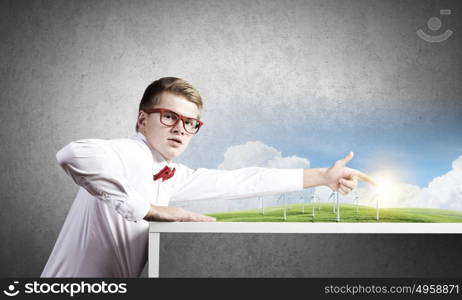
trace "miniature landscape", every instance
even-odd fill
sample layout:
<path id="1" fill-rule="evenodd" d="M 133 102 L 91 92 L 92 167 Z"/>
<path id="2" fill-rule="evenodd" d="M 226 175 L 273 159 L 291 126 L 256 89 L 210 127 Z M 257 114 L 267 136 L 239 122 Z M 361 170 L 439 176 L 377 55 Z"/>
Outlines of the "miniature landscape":
<path id="1" fill-rule="evenodd" d="M 378 210 L 374 207 L 349 204 L 340 204 L 339 213 L 339 222 L 356 223 L 382 222 L 383 223 L 401 222 L 408 223 L 457 223 L 462 222 L 462 212 L 450 210 L 422 208 L 382 208 Z M 337 222 L 336 206 L 331 203 L 319 203 L 309 204 L 294 204 L 282 206 L 276 206 L 250 210 L 232 212 L 207 214 L 210 216 L 216 217 L 217 221 L 224 222 Z"/>

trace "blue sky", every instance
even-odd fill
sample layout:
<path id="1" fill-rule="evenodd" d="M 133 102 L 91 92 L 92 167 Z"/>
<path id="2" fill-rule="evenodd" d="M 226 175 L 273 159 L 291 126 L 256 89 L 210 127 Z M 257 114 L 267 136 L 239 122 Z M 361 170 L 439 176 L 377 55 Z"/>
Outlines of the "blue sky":
<path id="1" fill-rule="evenodd" d="M 267 144 L 272 145 L 287 155 L 295 155 L 309 158 L 312 167 L 327 166 L 334 160 L 341 157 L 351 150 L 355 152 L 355 159 L 351 162 L 351 167 L 362 169 L 366 171 L 377 171 L 378 167 L 369 161 L 383 161 L 393 166 L 398 166 L 407 171 L 404 181 L 424 187 L 435 177 L 447 173 L 451 168 L 451 163 L 462 154 L 462 120 L 458 124 L 454 124 L 454 116 L 446 115 L 439 119 L 435 118 L 435 125 L 419 126 L 407 126 L 404 131 L 399 125 L 386 128 L 380 127 L 375 131 L 368 130 L 360 124 L 356 124 L 347 132 L 338 127 L 325 128 L 316 134 L 311 134 L 305 138 L 294 138 L 294 136 L 304 136 L 301 129 L 293 129 L 293 134 L 280 137 L 273 136 L 263 140 Z M 329 137 L 329 141 L 317 138 L 320 136 Z M 338 148 L 332 148 L 332 144 L 337 144 Z M 312 145 L 313 141 L 317 141 L 317 145 Z M 309 123 L 304 126 L 309 128 Z"/>

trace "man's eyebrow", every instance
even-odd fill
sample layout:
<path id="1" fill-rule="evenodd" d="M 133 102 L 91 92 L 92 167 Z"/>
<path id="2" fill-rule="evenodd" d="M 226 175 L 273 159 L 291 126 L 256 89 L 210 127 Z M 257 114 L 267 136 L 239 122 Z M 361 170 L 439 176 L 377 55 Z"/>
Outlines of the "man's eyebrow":
<path id="1" fill-rule="evenodd" d="M 185 117 L 192 119 L 196 119 L 200 120 L 200 115 L 196 116 L 197 117 L 192 117 L 182 114 L 176 112 L 172 110 L 174 112 Z"/>
<path id="2" fill-rule="evenodd" d="M 199 119 L 200 117 L 201 116 L 197 117 L 191 117 L 184 114 L 180 113 L 175 110 L 168 108 L 162 108 L 164 109 L 165 109 L 174 113 L 178 115 L 185 116 L 183 117 L 194 119 Z M 163 107 L 159 107 L 161 108 Z"/>
<path id="3" fill-rule="evenodd" d="M 182 115 L 188 118 L 195 119 L 200 119 L 200 113 L 199 115 L 195 117 L 191 117 L 186 115 Z"/>
<path id="4" fill-rule="evenodd" d="M 191 117 L 186 115 L 180 114 L 181 115 L 187 118 L 194 119 L 200 119 L 200 116 L 195 117 Z"/>

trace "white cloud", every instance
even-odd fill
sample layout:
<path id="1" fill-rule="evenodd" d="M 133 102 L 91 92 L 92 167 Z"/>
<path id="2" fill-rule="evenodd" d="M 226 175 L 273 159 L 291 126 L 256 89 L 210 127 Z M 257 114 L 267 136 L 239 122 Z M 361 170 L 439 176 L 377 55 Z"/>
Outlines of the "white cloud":
<path id="1" fill-rule="evenodd" d="M 249 167 L 289 168 L 309 168 L 310 164 L 309 160 L 296 156 L 283 157 L 280 151 L 259 141 L 251 141 L 240 145 L 230 146 L 225 152 L 223 162 L 218 167 L 218 169 L 224 169 L 228 170 Z"/>
<path id="2" fill-rule="evenodd" d="M 462 210 L 462 155 L 452 163 L 452 169 L 447 173 L 432 180 L 427 187 L 422 190 L 419 196 L 419 202 L 425 207 L 436 207 L 448 209 Z"/>

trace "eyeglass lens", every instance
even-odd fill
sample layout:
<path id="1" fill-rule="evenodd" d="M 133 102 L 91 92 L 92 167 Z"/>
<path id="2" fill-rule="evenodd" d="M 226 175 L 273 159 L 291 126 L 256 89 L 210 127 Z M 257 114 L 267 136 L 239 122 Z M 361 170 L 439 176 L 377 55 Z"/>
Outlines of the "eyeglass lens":
<path id="1" fill-rule="evenodd" d="M 171 126 L 175 125 L 178 121 L 179 117 L 176 113 L 168 111 L 166 111 L 161 114 L 161 121 L 164 125 Z M 197 120 L 193 119 L 186 119 L 184 122 L 184 127 L 187 132 L 191 133 L 195 133 L 198 131 L 199 127 L 199 123 Z"/>

